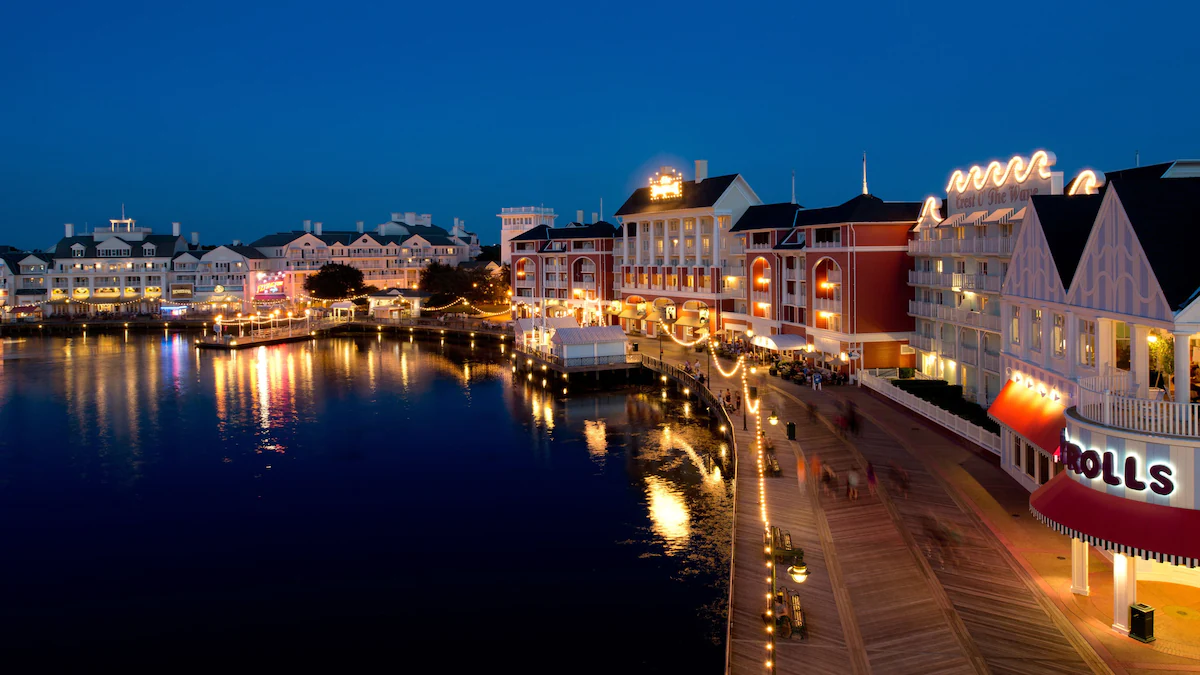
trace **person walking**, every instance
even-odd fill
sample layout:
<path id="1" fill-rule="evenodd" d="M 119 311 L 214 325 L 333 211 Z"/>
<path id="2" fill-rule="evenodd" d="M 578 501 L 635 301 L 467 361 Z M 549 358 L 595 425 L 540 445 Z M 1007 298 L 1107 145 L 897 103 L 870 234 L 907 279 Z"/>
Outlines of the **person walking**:
<path id="1" fill-rule="evenodd" d="M 869 493 L 873 496 L 875 494 L 876 484 L 877 480 L 873 465 L 871 462 L 867 462 L 866 475 Z"/>
<path id="2" fill-rule="evenodd" d="M 856 470 L 851 469 L 848 473 L 847 493 L 848 499 L 856 501 L 858 498 L 858 490 L 859 478 Z"/>
<path id="3" fill-rule="evenodd" d="M 813 390 L 822 390 L 821 374 L 819 372 L 814 374 L 813 378 L 813 382 L 812 386 Z"/>

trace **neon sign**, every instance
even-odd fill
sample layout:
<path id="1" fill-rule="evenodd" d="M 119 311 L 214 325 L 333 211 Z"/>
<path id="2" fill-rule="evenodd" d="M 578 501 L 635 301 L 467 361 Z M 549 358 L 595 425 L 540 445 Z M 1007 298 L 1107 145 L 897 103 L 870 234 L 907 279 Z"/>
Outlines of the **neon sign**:
<path id="1" fill-rule="evenodd" d="M 256 289 L 256 295 L 263 296 L 275 296 L 284 295 L 283 282 L 281 279 L 269 279 L 258 282 Z"/>
<path id="2" fill-rule="evenodd" d="M 682 197 L 682 174 L 670 167 L 662 167 L 650 180 L 650 199 L 655 200 L 673 199 Z"/>
<path id="3" fill-rule="evenodd" d="M 1150 464 L 1147 468 L 1149 483 L 1143 479 L 1139 469 L 1139 457 L 1127 452 L 1123 467 L 1119 467 L 1123 472 L 1118 476 L 1117 453 L 1107 450 L 1102 453 L 1094 449 L 1084 450 L 1075 443 L 1066 442 L 1063 447 L 1062 459 L 1065 467 L 1076 474 L 1091 479 L 1102 478 L 1105 483 L 1112 486 L 1124 485 L 1128 490 L 1143 491 L 1148 488 L 1157 495 L 1166 496 L 1174 492 L 1176 486 L 1172 479 L 1173 471 L 1169 465 L 1160 463 Z"/>

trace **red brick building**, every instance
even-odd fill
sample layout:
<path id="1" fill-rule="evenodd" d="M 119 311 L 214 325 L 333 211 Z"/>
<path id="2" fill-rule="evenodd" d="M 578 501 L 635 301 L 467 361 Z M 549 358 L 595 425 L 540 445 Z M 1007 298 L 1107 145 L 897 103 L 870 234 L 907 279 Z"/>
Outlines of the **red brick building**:
<path id="1" fill-rule="evenodd" d="M 613 243 L 618 231 L 617 227 L 604 221 L 587 224 L 574 222 L 564 227 L 538 226 L 512 238 L 509 243 L 512 258 L 511 283 L 518 315 L 528 317 L 544 311 L 549 316 L 573 316 L 581 325 L 609 323 L 607 309 L 613 301 Z"/>

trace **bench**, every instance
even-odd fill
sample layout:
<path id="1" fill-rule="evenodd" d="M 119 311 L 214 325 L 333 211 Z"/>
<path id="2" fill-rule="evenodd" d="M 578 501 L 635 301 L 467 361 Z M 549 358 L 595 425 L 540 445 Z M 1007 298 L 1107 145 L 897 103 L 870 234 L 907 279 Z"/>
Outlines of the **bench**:
<path id="1" fill-rule="evenodd" d="M 781 476 L 781 469 L 775 455 L 768 452 L 765 456 L 765 460 L 764 473 L 768 476 L 773 477 L 777 477 Z"/>
<path id="2" fill-rule="evenodd" d="M 803 558 L 803 549 L 793 548 L 790 532 L 781 530 L 776 526 L 771 526 L 771 538 L 770 547 L 776 562 L 781 563 L 788 558 L 799 558 L 802 562 Z"/>
<path id="3" fill-rule="evenodd" d="M 777 617 L 776 622 L 777 633 L 780 638 L 787 639 L 797 634 L 801 639 L 807 639 L 807 624 L 799 596 L 791 591 L 788 587 L 782 586 L 776 596 Z"/>

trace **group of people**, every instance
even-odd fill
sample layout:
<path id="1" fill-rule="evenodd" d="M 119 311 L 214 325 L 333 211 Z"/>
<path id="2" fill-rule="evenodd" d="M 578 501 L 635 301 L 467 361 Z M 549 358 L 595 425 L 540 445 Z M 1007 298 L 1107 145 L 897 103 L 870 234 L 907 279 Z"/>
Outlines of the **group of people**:
<path id="1" fill-rule="evenodd" d="M 742 392 L 737 390 L 736 395 L 728 389 L 726 389 L 722 398 L 724 406 L 727 412 L 734 413 L 739 412 L 742 404 Z"/>
<path id="2" fill-rule="evenodd" d="M 845 437 L 850 434 L 858 436 L 860 432 L 860 420 L 856 405 L 852 400 L 847 400 L 844 404 L 840 402 L 836 403 L 839 411 L 835 418 L 835 422 L 840 436 Z"/>
<path id="3" fill-rule="evenodd" d="M 842 484 L 838 473 L 828 464 L 822 464 L 819 455 L 813 453 L 811 461 L 811 470 L 819 479 L 823 496 L 836 498 L 838 494 L 842 492 Z M 844 492 L 847 499 L 855 502 L 859 497 L 859 488 L 862 481 L 857 469 L 851 468 L 847 473 Z M 865 479 L 869 493 L 874 496 L 877 486 L 877 477 L 872 463 L 868 462 L 865 471 Z"/>
<path id="4" fill-rule="evenodd" d="M 684 360 L 682 368 L 684 372 L 694 377 L 700 385 L 704 385 L 706 381 L 705 376 L 701 370 L 701 362 L 697 359 L 694 363 Z"/>

